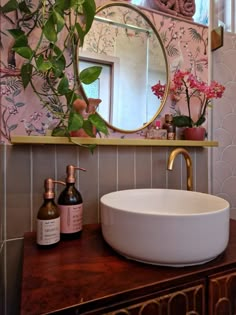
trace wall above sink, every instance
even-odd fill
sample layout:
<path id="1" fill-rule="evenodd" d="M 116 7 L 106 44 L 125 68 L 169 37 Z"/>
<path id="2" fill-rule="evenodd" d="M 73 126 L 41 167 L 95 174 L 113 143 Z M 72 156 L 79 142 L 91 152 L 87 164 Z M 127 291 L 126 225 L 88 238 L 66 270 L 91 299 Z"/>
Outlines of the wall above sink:
<path id="1" fill-rule="evenodd" d="M 1 81 L 1 138 L 1 142 L 10 143 L 12 137 L 25 136 L 44 136 L 47 127 L 50 123 L 51 118 L 47 113 L 38 103 L 37 99 L 32 92 L 28 88 L 25 92 L 19 83 L 19 79 L 14 75 L 10 76 L 12 70 L 7 67 L 9 56 L 8 51 L 11 44 L 6 36 L 2 37 L 3 48 L 1 55 L 2 62 L 1 67 L 1 73 L 3 77 Z M 207 43 L 208 30 L 206 26 L 195 24 L 185 20 L 181 20 L 161 13 L 153 10 L 148 10 L 142 7 L 141 9 L 150 20 L 155 27 L 162 40 L 166 53 L 170 70 L 170 74 L 178 68 L 191 70 L 199 75 L 203 80 L 207 79 L 208 68 Z M 109 139 L 118 138 L 124 139 L 129 138 L 134 139 L 143 139 L 143 134 L 142 130 L 127 134 L 127 133 L 110 129 Z M 171 100 L 168 99 L 161 113 L 162 118 L 165 113 L 173 111 L 175 109 Z M 9 22 L 5 19 L 1 19 L 1 29 L 9 29 Z M 97 6 L 103 5 L 108 1 L 96 1 Z M 16 69 L 19 64 L 20 60 L 16 59 Z M 177 104 L 179 105 L 184 108 L 184 104 Z"/>

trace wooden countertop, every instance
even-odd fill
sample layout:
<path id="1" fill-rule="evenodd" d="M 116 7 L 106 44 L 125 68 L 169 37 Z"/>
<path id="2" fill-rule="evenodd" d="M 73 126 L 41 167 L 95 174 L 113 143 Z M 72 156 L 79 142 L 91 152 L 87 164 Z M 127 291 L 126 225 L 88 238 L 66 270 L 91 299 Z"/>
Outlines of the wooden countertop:
<path id="1" fill-rule="evenodd" d="M 86 311 L 129 298 L 134 299 L 143 294 L 150 294 L 154 291 L 165 289 L 171 286 L 179 285 L 189 281 L 194 281 L 206 276 L 228 269 L 236 268 L 236 221 L 231 221 L 230 242 L 225 252 L 213 261 L 200 266 L 180 268 L 160 267 L 141 263 L 126 259 L 115 252 L 105 242 L 102 237 L 100 225 L 85 225 L 80 239 L 71 241 L 61 241 L 57 247 L 44 250 L 37 248 L 35 241 L 36 233 L 26 233 L 24 239 L 24 251 L 22 281 L 21 306 L 21 315 L 31 315 L 47 314 L 51 312 L 55 312 L 59 315 L 59 310 L 69 307 L 73 309 L 73 305 L 79 305 L 80 314 Z"/>

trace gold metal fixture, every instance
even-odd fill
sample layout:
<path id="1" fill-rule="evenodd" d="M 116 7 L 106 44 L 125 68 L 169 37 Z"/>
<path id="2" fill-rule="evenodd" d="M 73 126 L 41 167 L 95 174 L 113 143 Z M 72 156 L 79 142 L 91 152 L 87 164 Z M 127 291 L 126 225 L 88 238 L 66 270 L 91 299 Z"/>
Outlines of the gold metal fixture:
<path id="1" fill-rule="evenodd" d="M 182 154 L 184 157 L 186 162 L 187 172 L 187 190 L 192 191 L 192 161 L 190 156 L 187 150 L 183 148 L 175 148 L 170 154 L 168 160 L 167 169 L 169 170 L 173 170 L 173 164 L 175 159 L 178 154 Z"/>

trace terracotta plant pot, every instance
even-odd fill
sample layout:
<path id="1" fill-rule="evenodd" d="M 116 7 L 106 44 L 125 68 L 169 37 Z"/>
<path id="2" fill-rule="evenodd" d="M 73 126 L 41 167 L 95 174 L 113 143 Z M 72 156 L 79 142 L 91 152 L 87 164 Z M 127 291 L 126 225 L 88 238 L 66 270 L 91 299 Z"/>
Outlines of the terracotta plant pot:
<path id="1" fill-rule="evenodd" d="M 204 127 L 195 127 L 193 128 L 185 128 L 183 132 L 184 134 L 184 139 L 187 140 L 194 140 L 203 141 L 205 139 L 206 131 Z"/>
<path id="2" fill-rule="evenodd" d="M 71 131 L 70 134 L 71 137 L 86 137 L 84 138 L 88 137 L 90 138 L 90 137 L 83 129 L 80 129 L 76 131 Z M 93 129 L 94 137 L 96 137 L 96 127 L 93 126 Z"/>

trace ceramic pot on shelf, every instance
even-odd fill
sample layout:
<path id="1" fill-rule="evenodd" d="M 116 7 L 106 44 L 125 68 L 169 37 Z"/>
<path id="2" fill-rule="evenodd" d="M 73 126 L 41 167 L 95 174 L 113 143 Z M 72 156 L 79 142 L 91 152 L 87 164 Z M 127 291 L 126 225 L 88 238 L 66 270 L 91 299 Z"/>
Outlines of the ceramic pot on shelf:
<path id="1" fill-rule="evenodd" d="M 194 128 L 187 127 L 189 128 L 185 128 L 183 132 L 184 136 L 184 139 L 187 140 L 203 141 L 205 139 L 206 133 L 206 129 L 203 127 L 192 127 Z"/>
<path id="2" fill-rule="evenodd" d="M 71 131 L 70 134 L 71 137 L 80 137 L 91 138 L 91 136 L 89 136 L 82 128 L 76 131 Z M 96 128 L 97 127 L 93 126 L 93 132 L 95 138 L 96 136 Z"/>

